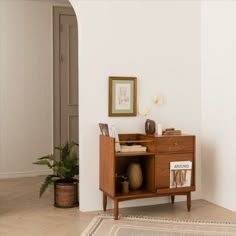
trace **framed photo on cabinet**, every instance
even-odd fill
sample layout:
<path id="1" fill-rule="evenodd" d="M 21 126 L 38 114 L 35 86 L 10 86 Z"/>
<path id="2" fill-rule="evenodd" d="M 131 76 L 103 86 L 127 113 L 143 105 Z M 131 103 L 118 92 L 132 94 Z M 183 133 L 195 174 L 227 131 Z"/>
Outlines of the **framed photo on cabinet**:
<path id="1" fill-rule="evenodd" d="M 110 76 L 109 79 L 109 105 L 108 103 L 109 116 L 113 117 L 130 116 L 136 116 L 137 108 L 137 78 L 135 77 L 116 77 Z"/>

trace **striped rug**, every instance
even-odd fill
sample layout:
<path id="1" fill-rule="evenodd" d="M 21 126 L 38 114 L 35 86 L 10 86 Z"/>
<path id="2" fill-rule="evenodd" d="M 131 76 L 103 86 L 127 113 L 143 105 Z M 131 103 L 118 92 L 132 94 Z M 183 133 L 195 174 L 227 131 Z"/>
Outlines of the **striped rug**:
<path id="1" fill-rule="evenodd" d="M 172 220 L 166 219 L 152 218 L 140 216 L 141 217 L 133 216 L 120 216 L 118 220 L 114 220 L 112 216 L 106 215 L 95 217 L 81 235 L 82 236 L 236 236 L 236 225 L 230 222 L 216 222 L 190 221 Z"/>

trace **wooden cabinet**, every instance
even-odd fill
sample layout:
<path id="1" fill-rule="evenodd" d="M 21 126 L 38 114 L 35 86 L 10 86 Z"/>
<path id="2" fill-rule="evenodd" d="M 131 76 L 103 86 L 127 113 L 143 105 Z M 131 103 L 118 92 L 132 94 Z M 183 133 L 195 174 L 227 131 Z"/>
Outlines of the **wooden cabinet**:
<path id="1" fill-rule="evenodd" d="M 107 200 L 107 196 L 114 200 L 114 215 L 115 219 L 118 219 L 118 206 L 120 201 L 132 200 L 132 199 L 156 197 L 161 196 L 171 196 L 172 203 L 174 203 L 174 195 L 187 195 L 187 207 L 190 212 L 191 205 L 191 191 L 195 191 L 195 136 L 190 135 L 166 136 L 168 135 L 158 136 L 139 134 L 120 134 L 119 136 L 120 142 L 132 142 L 141 144 L 147 147 L 147 152 L 127 152 L 115 153 L 115 138 L 100 135 L 100 189 L 103 193 L 103 209 L 106 210 Z M 170 163 L 175 161 L 191 161 L 192 165 L 191 186 L 187 187 L 170 188 Z M 125 174 L 130 163 L 139 163 L 141 166 L 143 177 L 143 185 L 137 190 L 130 190 L 129 193 L 122 193 L 120 180 L 118 176 Z"/>

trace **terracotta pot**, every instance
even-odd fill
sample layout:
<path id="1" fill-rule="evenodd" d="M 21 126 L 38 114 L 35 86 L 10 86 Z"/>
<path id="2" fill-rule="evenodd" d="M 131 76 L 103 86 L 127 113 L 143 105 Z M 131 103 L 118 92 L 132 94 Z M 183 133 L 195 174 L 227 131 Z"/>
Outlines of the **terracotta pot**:
<path id="1" fill-rule="evenodd" d="M 146 134 L 155 134 L 156 129 L 155 125 L 155 121 L 153 120 L 147 119 L 145 123 L 145 130 Z"/>
<path id="2" fill-rule="evenodd" d="M 128 166 L 127 173 L 129 180 L 129 186 L 131 190 L 135 190 L 139 189 L 142 185 L 143 181 L 143 178 L 141 166 L 139 163 L 132 163 Z"/>

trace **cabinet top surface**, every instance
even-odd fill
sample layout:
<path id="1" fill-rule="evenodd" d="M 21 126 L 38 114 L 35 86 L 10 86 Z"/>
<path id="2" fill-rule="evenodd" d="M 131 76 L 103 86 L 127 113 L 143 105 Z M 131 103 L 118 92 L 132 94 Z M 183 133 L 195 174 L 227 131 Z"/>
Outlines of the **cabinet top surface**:
<path id="1" fill-rule="evenodd" d="M 177 137 L 192 136 L 196 136 L 194 135 L 188 134 L 174 135 L 152 135 L 144 134 L 140 134 L 138 135 L 143 136 L 155 138 L 171 137 Z"/>
<path id="2" fill-rule="evenodd" d="M 188 134 L 174 135 L 159 135 L 155 134 L 155 135 L 144 134 L 138 133 L 137 134 L 129 133 L 131 134 L 127 133 L 122 133 L 124 134 L 119 134 L 119 136 L 120 138 L 125 137 L 136 137 L 137 139 L 148 138 L 154 140 L 152 139 L 167 138 L 171 138 L 186 137 L 195 137 L 195 135 Z"/>

